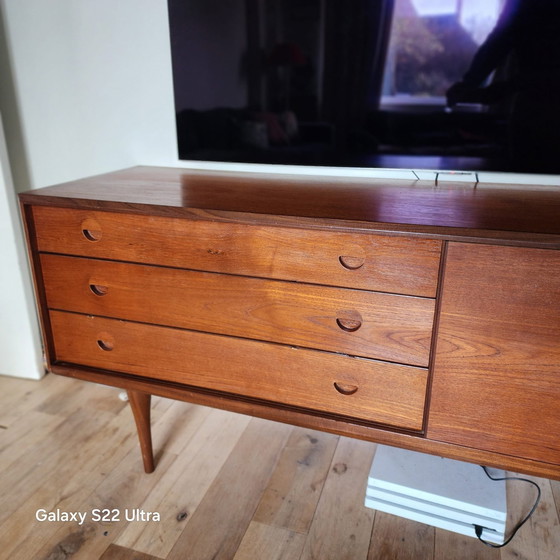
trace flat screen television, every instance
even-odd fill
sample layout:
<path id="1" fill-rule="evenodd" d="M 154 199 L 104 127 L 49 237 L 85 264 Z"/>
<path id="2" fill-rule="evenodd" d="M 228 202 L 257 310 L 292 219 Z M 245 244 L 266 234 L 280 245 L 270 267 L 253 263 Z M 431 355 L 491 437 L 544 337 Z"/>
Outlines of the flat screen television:
<path id="1" fill-rule="evenodd" d="M 430 179 L 440 175 L 457 179 L 560 184 L 560 2 L 554 0 L 303 0 L 168 0 L 168 6 L 179 160 L 273 166 L 317 172 L 324 170 L 349 170 Z"/>

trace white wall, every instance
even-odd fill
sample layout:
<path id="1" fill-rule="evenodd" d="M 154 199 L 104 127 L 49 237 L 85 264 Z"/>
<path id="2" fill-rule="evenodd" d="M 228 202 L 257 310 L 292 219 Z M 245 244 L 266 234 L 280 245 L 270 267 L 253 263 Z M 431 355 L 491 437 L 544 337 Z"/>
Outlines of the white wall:
<path id="1" fill-rule="evenodd" d="M 5 120 L 6 133 L 17 189 L 34 188 L 141 163 L 170 163 L 175 155 L 173 100 L 166 0 L 1 0 L 14 96 L 19 122 Z M 13 151 L 10 140 L 17 135 L 17 125 L 22 129 L 22 146 Z M 8 100 L 5 93 L 0 102 Z"/>
<path id="2" fill-rule="evenodd" d="M 176 163 L 173 97 L 166 0 L 0 0 L 0 112 L 3 116 L 9 160 L 2 159 L 3 176 L 0 185 L 0 373 L 35 378 L 42 376 L 41 351 L 16 201 L 14 191 L 21 191 L 140 164 L 153 165 L 172 165 Z M 10 166 L 13 183 L 9 177 Z"/>
<path id="3" fill-rule="evenodd" d="M 40 379 L 44 371 L 37 318 L 32 297 L 32 289 L 29 277 L 18 215 L 18 206 L 10 174 L 2 124 L 0 119 L 0 256 L 1 260 L 0 271 L 0 374 Z"/>

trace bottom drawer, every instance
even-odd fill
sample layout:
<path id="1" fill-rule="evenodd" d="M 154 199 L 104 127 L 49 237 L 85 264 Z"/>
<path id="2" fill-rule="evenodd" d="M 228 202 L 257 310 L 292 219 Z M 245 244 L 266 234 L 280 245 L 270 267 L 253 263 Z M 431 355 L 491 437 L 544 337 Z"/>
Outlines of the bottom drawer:
<path id="1" fill-rule="evenodd" d="M 394 364 L 337 354 L 230 337 L 56 311 L 50 313 L 56 361 L 133 374 L 154 379 L 165 380 L 363 420 L 411 430 L 421 430 L 427 381 L 427 369 Z"/>

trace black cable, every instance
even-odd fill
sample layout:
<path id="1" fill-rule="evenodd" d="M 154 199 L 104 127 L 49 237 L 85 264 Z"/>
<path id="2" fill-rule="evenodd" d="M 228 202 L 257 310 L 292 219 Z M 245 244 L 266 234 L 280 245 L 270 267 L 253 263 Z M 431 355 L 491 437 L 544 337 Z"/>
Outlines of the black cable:
<path id="1" fill-rule="evenodd" d="M 491 543 L 481 538 L 482 533 L 484 528 L 479 525 L 474 525 L 476 535 L 480 542 L 492 548 L 501 548 L 509 544 L 519 530 L 533 514 L 537 508 L 541 498 L 541 490 L 538 484 L 531 480 L 525 478 L 513 477 L 494 477 L 488 472 L 487 467 L 483 466 L 482 467 L 485 473 L 492 481 L 504 481 L 511 480 L 524 482 L 533 485 L 537 490 L 537 497 L 534 504 L 529 512 L 522 521 L 518 523 L 509 537 L 501 544 L 497 544 Z"/>

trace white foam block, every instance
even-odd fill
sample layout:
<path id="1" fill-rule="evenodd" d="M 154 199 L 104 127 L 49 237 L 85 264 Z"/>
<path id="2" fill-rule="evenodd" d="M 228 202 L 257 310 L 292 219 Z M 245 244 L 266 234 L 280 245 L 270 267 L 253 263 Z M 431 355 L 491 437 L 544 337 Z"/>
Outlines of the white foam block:
<path id="1" fill-rule="evenodd" d="M 366 495 L 366 506 L 476 538 L 474 524 L 484 527 L 482 538 L 497 543 L 503 542 L 504 538 L 507 509 L 505 481 L 491 481 L 480 466 L 410 451 L 384 446 L 378 446 L 368 480 Z M 504 476 L 503 471 L 491 469 L 492 476 Z"/>

